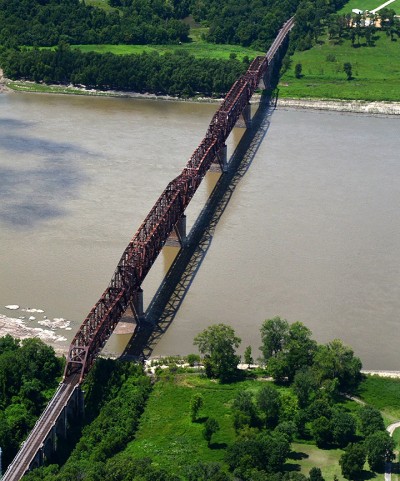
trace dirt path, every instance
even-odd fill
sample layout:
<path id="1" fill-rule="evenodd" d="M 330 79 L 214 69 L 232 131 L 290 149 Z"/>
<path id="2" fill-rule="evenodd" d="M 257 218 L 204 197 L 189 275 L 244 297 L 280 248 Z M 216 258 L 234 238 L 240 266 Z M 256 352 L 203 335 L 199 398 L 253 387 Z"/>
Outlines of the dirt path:
<path id="1" fill-rule="evenodd" d="M 392 462 L 387 462 L 385 465 L 385 481 L 391 481 Z M 389 425 L 386 429 L 390 436 L 392 436 L 395 430 L 400 427 L 400 421 L 396 421 L 396 422 Z"/>

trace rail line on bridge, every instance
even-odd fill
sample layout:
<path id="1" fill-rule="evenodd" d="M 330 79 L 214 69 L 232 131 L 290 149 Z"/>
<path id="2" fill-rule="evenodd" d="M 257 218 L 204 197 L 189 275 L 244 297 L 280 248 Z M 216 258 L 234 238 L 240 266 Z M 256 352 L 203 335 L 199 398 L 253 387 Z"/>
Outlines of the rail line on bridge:
<path id="1" fill-rule="evenodd" d="M 107 288 L 87 316 L 74 337 L 69 350 L 63 381 L 32 431 L 3 476 L 2 481 L 19 481 L 26 472 L 31 469 L 39 451 L 43 452 L 46 441 L 55 427 L 57 421 L 93 364 L 97 356 L 106 343 L 123 314 L 141 292 L 141 285 L 164 245 L 172 232 L 184 215 L 185 210 L 200 184 L 204 176 L 216 159 L 222 164 L 226 149 L 225 142 L 240 116 L 248 105 L 253 94 L 262 80 L 266 85 L 272 69 L 271 65 L 294 24 L 294 18 L 290 18 L 282 27 L 266 55 L 257 57 L 253 60 L 248 69 L 233 85 L 213 117 L 203 139 L 188 161 L 181 173 L 168 184 L 133 237 L 124 251 Z"/>
<path id="2" fill-rule="evenodd" d="M 295 20 L 291 18 L 282 28 L 265 56 L 256 57 L 250 65 L 246 73 L 235 82 L 212 119 L 205 136 L 190 158 L 180 175 L 170 182 L 153 207 L 124 251 L 108 287 L 85 319 L 71 343 L 65 373 L 66 378 L 75 373 L 79 373 L 81 382 L 92 365 L 97 355 L 108 340 L 119 320 L 128 307 L 132 298 L 138 295 L 143 281 L 175 226 L 179 221 L 207 171 L 216 158 L 220 159 L 224 156 L 225 142 L 241 114 L 249 102 L 255 90 L 267 74 L 268 67 L 293 26 Z"/>

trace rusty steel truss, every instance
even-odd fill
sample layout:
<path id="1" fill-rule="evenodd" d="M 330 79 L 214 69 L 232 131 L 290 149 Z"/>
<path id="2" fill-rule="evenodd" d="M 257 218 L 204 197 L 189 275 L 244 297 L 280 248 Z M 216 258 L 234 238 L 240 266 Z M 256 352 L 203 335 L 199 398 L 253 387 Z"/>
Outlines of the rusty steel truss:
<path id="1" fill-rule="evenodd" d="M 243 111 L 247 107 L 252 96 L 260 81 L 266 78 L 269 66 L 286 38 L 294 22 L 293 18 L 286 22 L 266 55 L 255 58 L 244 75 L 234 83 L 211 121 L 204 138 L 192 155 L 179 176 L 170 182 L 158 199 L 122 254 L 109 285 L 81 325 L 70 346 L 65 373 L 65 378 L 78 373 L 81 382 L 109 338 L 121 317 L 140 288 L 142 283 L 175 226 L 180 219 L 211 164 L 222 155 L 226 140 Z"/>

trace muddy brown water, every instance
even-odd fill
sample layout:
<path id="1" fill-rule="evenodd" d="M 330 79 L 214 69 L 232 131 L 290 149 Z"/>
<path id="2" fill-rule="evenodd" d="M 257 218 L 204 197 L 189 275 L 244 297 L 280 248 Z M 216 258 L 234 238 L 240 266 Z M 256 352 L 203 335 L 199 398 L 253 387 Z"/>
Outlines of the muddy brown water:
<path id="1" fill-rule="evenodd" d="M 400 365 L 398 325 L 400 310 L 400 225 L 398 215 L 400 196 L 399 118 L 284 109 L 273 112 L 269 129 L 250 168 L 237 187 L 219 223 L 208 252 L 175 319 L 155 349 L 154 355 L 193 353 L 192 337 L 212 322 L 230 323 L 242 339 L 242 348 L 252 344 L 254 357 L 259 356 L 259 327 L 264 319 L 279 315 L 291 321 L 302 320 L 322 343 L 337 337 L 352 345 L 366 368 L 398 370 Z M 168 182 L 179 173 L 204 134 L 217 105 L 131 99 L 41 95 L 12 93 L 0 95 L 0 313 L 13 318 L 22 317 L 27 325 L 43 329 L 38 320 L 68 318 L 71 330 L 54 329 L 69 340 L 106 287 L 122 251 Z M 176 251 L 170 248 L 164 250 L 144 283 L 145 303 L 149 303 Z M 187 211 L 190 228 L 215 182 L 216 174 L 208 175 Z M 10 303 L 46 311 L 32 314 L 4 309 Z M 108 348 L 117 352 L 126 340 L 126 336 L 115 336 Z M 242 134 L 236 128 L 229 143 L 230 153 Z"/>

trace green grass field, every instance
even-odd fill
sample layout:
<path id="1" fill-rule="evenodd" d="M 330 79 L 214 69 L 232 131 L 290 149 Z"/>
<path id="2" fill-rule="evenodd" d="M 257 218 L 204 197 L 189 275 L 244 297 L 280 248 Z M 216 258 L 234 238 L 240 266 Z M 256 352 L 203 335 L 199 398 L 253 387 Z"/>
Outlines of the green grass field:
<path id="1" fill-rule="evenodd" d="M 86 5 L 98 7 L 104 9 L 105 11 L 109 11 L 114 10 L 114 8 L 110 6 L 107 0 L 85 0 Z"/>
<path id="2" fill-rule="evenodd" d="M 361 399 L 367 403 L 376 407 L 381 411 L 385 419 L 387 425 L 396 421 L 400 420 L 400 379 L 392 379 L 375 376 L 367 376 L 366 380 L 360 385 L 358 393 Z"/>
<path id="3" fill-rule="evenodd" d="M 342 14 L 350 13 L 352 9 L 367 10 L 371 11 L 386 2 L 384 0 L 349 0 L 347 4 L 337 13 Z M 398 14 L 400 11 L 400 0 L 396 0 L 386 7 L 395 10 Z"/>
<path id="4" fill-rule="evenodd" d="M 290 67 L 282 77 L 279 89 L 279 95 L 284 98 L 310 98 L 349 99 L 385 101 L 400 101 L 400 40 L 393 42 L 384 34 L 379 33 L 374 47 L 352 47 L 350 40 L 344 41 L 342 45 L 336 45 L 325 38 L 324 43 L 304 52 L 295 52 Z M 342 65 L 346 62 L 351 62 L 353 79 L 348 81 Z M 302 77 L 298 79 L 295 76 L 295 67 L 299 62 L 302 66 Z"/>
<path id="5" fill-rule="evenodd" d="M 88 52 L 92 51 L 100 53 L 110 52 L 119 55 L 140 54 L 144 52 L 157 52 L 162 55 L 166 53 L 185 52 L 199 58 L 206 58 L 229 59 L 231 54 L 235 54 L 240 61 L 243 57 L 247 56 L 251 59 L 259 55 L 263 55 L 263 52 L 258 51 L 234 45 L 219 45 L 211 44 L 201 41 L 193 41 L 195 42 L 172 45 L 78 45 L 77 48 L 84 52 Z"/>
<path id="6" fill-rule="evenodd" d="M 182 466 L 189 465 L 200 460 L 207 462 L 224 462 L 225 448 L 235 440 L 231 407 L 232 403 L 238 391 L 245 389 L 255 392 L 265 384 L 266 380 L 250 380 L 227 385 L 223 385 L 195 374 L 173 375 L 156 383 L 142 418 L 136 438 L 126 449 L 134 457 L 140 458 L 146 456 L 152 458 L 155 464 L 177 474 L 182 473 Z M 292 446 L 292 452 L 285 466 L 287 471 L 298 471 L 308 475 L 309 470 L 314 466 L 320 467 L 326 480 L 331 481 L 335 474 L 340 481 L 344 481 L 339 464 L 339 459 L 343 451 L 339 449 L 322 450 L 309 443 L 305 444 L 296 442 Z M 216 417 L 222 429 L 213 436 L 210 448 L 202 437 L 203 423 L 209 417 Z M 191 422 L 189 411 L 190 398 L 199 391 L 203 395 L 204 404 L 200 411 L 198 422 Z M 351 401 L 345 401 L 346 408 L 358 408 L 357 404 Z M 372 474 L 366 470 L 365 479 L 371 479 Z M 383 476 L 376 476 L 376 481 L 383 481 Z"/>

